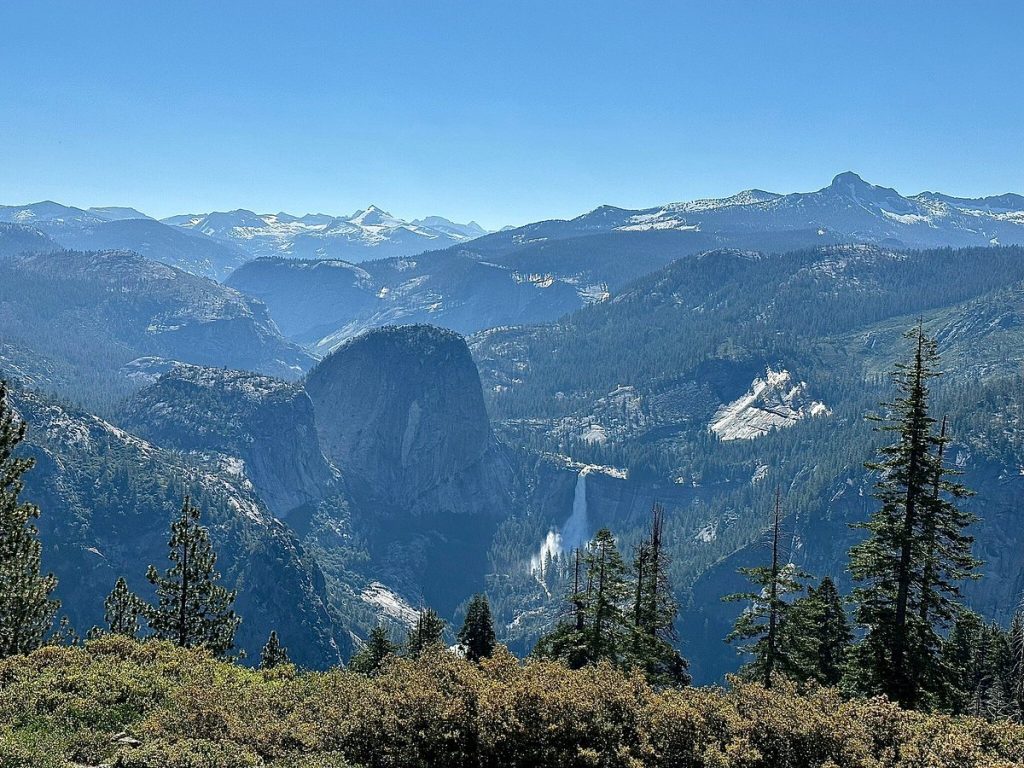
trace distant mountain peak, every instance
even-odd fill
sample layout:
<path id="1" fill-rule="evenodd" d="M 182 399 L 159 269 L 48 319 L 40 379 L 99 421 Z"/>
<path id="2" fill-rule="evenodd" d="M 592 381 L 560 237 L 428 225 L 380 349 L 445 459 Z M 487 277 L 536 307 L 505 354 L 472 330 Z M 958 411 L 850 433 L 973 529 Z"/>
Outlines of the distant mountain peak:
<path id="1" fill-rule="evenodd" d="M 123 206 L 96 206 L 88 208 L 88 212 L 108 221 L 139 219 L 151 219 L 151 217 L 134 208 Z"/>
<path id="2" fill-rule="evenodd" d="M 863 180 L 860 175 L 852 171 L 848 171 L 837 174 L 833 179 L 829 187 L 837 189 L 858 188 L 873 188 L 874 186 Z"/>
<path id="3" fill-rule="evenodd" d="M 375 205 L 371 204 L 365 209 L 357 212 L 348 220 L 352 223 L 362 226 L 396 226 L 402 223 L 397 220 L 388 212 Z"/>
<path id="4" fill-rule="evenodd" d="M 898 193 L 895 189 L 871 184 L 853 171 L 846 171 L 835 176 L 830 186 L 823 191 L 831 194 L 850 199 L 858 204 L 883 205 L 901 213 L 908 213 L 915 209 L 913 204 L 906 198 Z"/>

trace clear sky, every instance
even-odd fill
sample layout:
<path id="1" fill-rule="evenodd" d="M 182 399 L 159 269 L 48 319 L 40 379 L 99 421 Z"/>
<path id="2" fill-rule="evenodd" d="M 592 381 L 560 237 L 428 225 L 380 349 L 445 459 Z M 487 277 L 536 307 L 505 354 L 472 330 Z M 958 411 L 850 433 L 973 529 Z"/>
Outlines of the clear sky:
<path id="1" fill-rule="evenodd" d="M 434 214 L 491 226 L 575 215 L 604 203 L 638 207 L 759 187 L 782 192 L 818 189 L 843 169 L 909 193 L 931 188 L 966 196 L 1024 190 L 1024 2 L 842 1 L 669 3 L 503 0 L 344 3 L 36 0 L 0 3 L 0 204 L 50 199 L 78 206 L 129 204 L 156 216 L 241 207 L 265 211 L 349 213 L 372 202 L 406 218 Z"/>

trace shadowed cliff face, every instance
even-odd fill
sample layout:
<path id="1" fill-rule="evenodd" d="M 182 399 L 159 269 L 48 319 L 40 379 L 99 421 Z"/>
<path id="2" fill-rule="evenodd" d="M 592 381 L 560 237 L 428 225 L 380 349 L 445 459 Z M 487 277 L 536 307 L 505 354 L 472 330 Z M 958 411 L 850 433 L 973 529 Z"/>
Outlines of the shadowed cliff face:
<path id="1" fill-rule="evenodd" d="M 313 403 L 319 436 L 326 455 L 343 473 L 354 498 L 355 522 L 366 536 L 383 581 L 446 612 L 484 583 L 487 549 L 497 521 L 511 511 L 513 500 L 513 473 L 503 449 L 494 441 L 483 401 L 479 375 L 464 340 L 458 334 L 429 326 L 404 326 L 371 331 L 349 342 L 324 360 L 308 376 L 305 388 Z"/>
<path id="2" fill-rule="evenodd" d="M 411 326 L 370 332 L 356 338 L 322 361 L 307 378 L 306 389 L 314 405 L 318 431 L 326 453 L 367 493 L 388 506 L 403 507 L 404 514 L 423 515 L 444 511 L 454 514 L 475 514 L 489 511 L 475 506 L 438 509 L 433 506 L 439 487 L 460 486 L 472 479 L 493 446 L 477 369 L 461 336 L 429 326 Z"/>

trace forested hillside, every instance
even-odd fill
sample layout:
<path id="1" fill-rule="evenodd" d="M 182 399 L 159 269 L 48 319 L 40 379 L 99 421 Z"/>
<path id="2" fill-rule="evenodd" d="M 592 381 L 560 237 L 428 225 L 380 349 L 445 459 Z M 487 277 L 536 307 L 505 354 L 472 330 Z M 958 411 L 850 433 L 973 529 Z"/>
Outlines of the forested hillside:
<path id="1" fill-rule="evenodd" d="M 115 403 L 142 382 L 153 379 L 174 360 L 255 370 L 295 380 L 312 363 L 312 357 L 282 337 L 261 303 L 214 282 L 125 251 L 84 252 L 56 251 L 27 253 L 0 259 L 0 364 L 14 376 L 40 390 L 64 396 L 109 415 Z"/>

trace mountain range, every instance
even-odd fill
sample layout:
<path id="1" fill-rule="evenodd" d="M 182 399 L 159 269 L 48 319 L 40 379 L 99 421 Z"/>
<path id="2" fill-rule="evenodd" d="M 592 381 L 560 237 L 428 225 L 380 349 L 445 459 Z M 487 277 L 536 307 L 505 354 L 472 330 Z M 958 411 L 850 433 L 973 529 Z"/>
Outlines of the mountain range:
<path id="1" fill-rule="evenodd" d="M 926 192 L 907 198 L 890 189 L 869 184 L 853 173 L 843 173 L 818 192 L 783 195 L 753 189 L 724 199 L 670 204 L 646 210 L 629 210 L 604 206 L 574 219 L 545 221 L 482 236 L 464 244 L 416 256 L 352 264 L 339 259 L 293 261 L 260 259 L 237 269 L 227 283 L 266 302 L 286 335 L 321 355 L 364 329 L 396 322 L 430 322 L 468 334 L 498 326 L 551 321 L 591 303 L 603 301 L 628 282 L 684 256 L 718 248 L 752 249 L 772 253 L 838 243 L 859 243 L 911 248 L 1024 243 L 1024 196 L 1010 194 L 971 200 Z"/>
<path id="2" fill-rule="evenodd" d="M 259 215 L 247 210 L 179 215 L 158 221 L 132 208 L 111 206 L 82 209 L 47 201 L 27 205 L 0 206 L 0 222 L 39 230 L 62 247 L 83 250 L 124 248 L 197 274 L 220 280 L 243 263 L 258 257 L 281 256 L 292 258 L 344 258 L 354 262 L 396 256 L 414 255 L 429 249 L 443 248 L 487 234 L 477 223 L 458 224 L 437 216 L 404 222 L 373 205 L 350 216 L 270 214 Z"/>
<path id="3" fill-rule="evenodd" d="M 435 215 L 407 222 L 373 205 L 349 215 L 307 214 L 259 214 L 246 210 L 176 215 L 157 221 L 132 208 L 111 206 L 81 209 L 48 201 L 20 206 L 0 206 L 0 222 L 36 228 L 64 247 L 82 249 L 127 248 L 200 275 L 223 279 L 241 265 L 258 257 L 359 262 L 408 257 L 472 244 L 469 251 L 479 260 L 539 243 L 604 233 L 665 231 L 703 233 L 702 245 L 742 247 L 753 237 L 761 249 L 767 236 L 775 234 L 782 249 L 796 233 L 816 233 L 823 241 L 860 242 L 914 248 L 944 245 L 1019 244 L 1024 241 L 1024 196 L 1009 193 L 970 199 L 928 191 L 905 197 L 893 189 L 867 183 L 853 171 L 838 174 L 828 186 L 814 192 L 783 194 L 752 189 L 724 198 L 666 204 L 648 209 L 627 209 L 606 205 L 570 220 L 549 220 L 489 233 L 474 222 L 459 224 Z M 557 268 L 549 275 L 556 280 L 571 280 L 575 274 Z M 544 268 L 558 267 L 542 259 L 532 266 Z"/>
<path id="4" fill-rule="evenodd" d="M 767 233 L 813 229 L 837 234 L 847 240 L 911 248 L 952 245 L 1020 244 L 1024 238 L 1024 197 L 1015 193 L 972 199 L 927 192 L 905 197 L 893 189 L 870 184 L 851 171 L 836 175 L 830 185 L 814 192 L 783 194 L 750 189 L 729 197 L 668 204 L 643 210 L 627 210 L 606 205 L 568 221 L 546 221 L 495 234 L 474 246 L 486 252 L 491 246 L 502 250 L 506 240 L 521 243 L 612 231 L 686 230 L 720 234 Z"/>
<path id="5" fill-rule="evenodd" d="M 412 256 L 427 250 L 440 249 L 484 235 L 486 231 L 474 222 L 458 224 L 434 215 L 421 220 L 404 221 L 373 205 L 349 216 L 336 217 L 323 214 L 308 214 L 300 217 L 284 213 L 258 215 L 246 210 L 169 217 L 162 222 L 190 231 L 199 232 L 216 240 L 237 245 L 254 257 L 270 257 L 346 259 L 353 262 L 398 256 Z"/>

